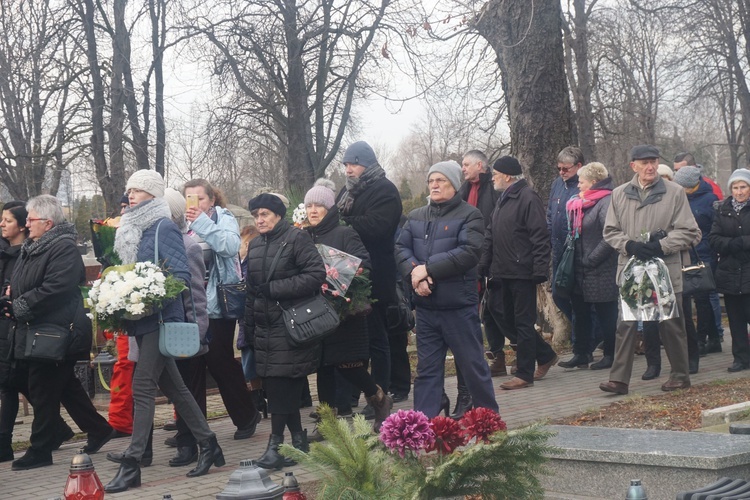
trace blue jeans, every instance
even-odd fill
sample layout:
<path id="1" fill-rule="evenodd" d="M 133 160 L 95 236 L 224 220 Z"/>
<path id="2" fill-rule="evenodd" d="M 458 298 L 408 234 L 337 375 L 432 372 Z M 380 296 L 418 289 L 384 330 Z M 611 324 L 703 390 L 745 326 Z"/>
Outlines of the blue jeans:
<path id="1" fill-rule="evenodd" d="M 253 349 L 248 347 L 241 350 L 241 354 L 242 368 L 244 376 L 246 383 L 253 379 L 257 378 L 257 375 L 255 361 L 255 354 Z"/>

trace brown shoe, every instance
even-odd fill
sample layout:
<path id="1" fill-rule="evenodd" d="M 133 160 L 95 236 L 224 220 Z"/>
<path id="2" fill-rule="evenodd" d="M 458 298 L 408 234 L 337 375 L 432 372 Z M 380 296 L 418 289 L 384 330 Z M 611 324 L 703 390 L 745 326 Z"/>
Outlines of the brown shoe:
<path id="1" fill-rule="evenodd" d="M 558 362 L 559 358 L 556 354 L 553 359 L 547 363 L 538 366 L 538 367 L 534 373 L 534 379 L 535 381 L 543 379 L 546 375 L 552 366 L 553 366 Z"/>
<path id="2" fill-rule="evenodd" d="M 493 377 L 497 377 L 504 376 L 508 374 L 508 370 L 505 366 L 505 356 L 500 356 L 495 357 L 490 364 L 490 373 Z"/>
<path id="3" fill-rule="evenodd" d="M 599 384 L 599 387 L 602 391 L 612 393 L 624 395 L 628 394 L 628 384 L 620 382 L 612 381 L 607 381 L 609 382 Z"/>
<path id="4" fill-rule="evenodd" d="M 533 382 L 528 382 L 524 380 L 517 377 L 513 377 L 512 379 L 500 385 L 500 388 L 506 390 L 511 390 L 520 389 L 528 387 L 533 387 Z"/>
<path id="5" fill-rule="evenodd" d="M 691 385 L 690 381 L 684 381 L 674 380 L 670 379 L 665 383 L 661 386 L 661 390 L 667 392 L 684 389 L 690 389 Z"/>

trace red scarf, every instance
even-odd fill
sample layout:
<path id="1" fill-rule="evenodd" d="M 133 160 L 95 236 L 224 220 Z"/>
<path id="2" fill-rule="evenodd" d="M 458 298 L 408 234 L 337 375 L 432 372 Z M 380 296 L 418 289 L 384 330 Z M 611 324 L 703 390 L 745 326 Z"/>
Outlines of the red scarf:
<path id="1" fill-rule="evenodd" d="M 470 183 L 470 190 L 468 196 L 467 203 L 475 207 L 476 207 L 478 203 L 479 195 L 480 180 L 478 179 Z"/>
<path id="2" fill-rule="evenodd" d="M 582 227 L 583 211 L 594 206 L 599 200 L 611 194 L 611 189 L 591 189 L 582 193 L 583 197 L 578 196 L 570 199 L 566 205 L 566 209 L 571 226 L 572 234 L 577 238 L 581 233 Z"/>

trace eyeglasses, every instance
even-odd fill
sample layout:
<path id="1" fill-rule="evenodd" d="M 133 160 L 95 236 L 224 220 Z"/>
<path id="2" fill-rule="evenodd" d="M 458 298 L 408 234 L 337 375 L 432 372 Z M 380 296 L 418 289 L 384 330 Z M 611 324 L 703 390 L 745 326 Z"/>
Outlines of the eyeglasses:
<path id="1" fill-rule="evenodd" d="M 33 218 L 27 217 L 27 219 L 25 219 L 29 222 L 42 221 L 47 221 L 50 219 L 46 218 Z"/>
<path id="2" fill-rule="evenodd" d="M 558 166 L 556 167 L 559 172 L 566 173 L 572 168 L 574 167 L 570 166 L 572 167 L 562 167 Z"/>

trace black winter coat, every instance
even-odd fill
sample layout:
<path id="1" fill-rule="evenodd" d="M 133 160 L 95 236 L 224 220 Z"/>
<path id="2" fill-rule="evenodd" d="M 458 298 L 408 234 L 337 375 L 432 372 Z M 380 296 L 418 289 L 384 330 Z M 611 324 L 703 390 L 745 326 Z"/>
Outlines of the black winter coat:
<path id="1" fill-rule="evenodd" d="M 76 231 L 72 224 L 64 222 L 55 226 L 35 241 L 28 239 L 23 245 L 11 278 L 11 295 L 16 324 L 14 339 L 14 359 L 25 359 L 26 333 L 30 326 L 45 323 L 68 327 L 74 323 L 77 339 L 76 344 L 69 349 L 67 360 L 88 360 L 91 343 L 91 323 L 84 313 L 83 298 L 79 286 L 85 282 L 85 268 L 76 244 Z"/>
<path id="2" fill-rule="evenodd" d="M 253 239 L 249 245 L 247 282 L 248 288 L 245 315 L 245 336 L 255 348 L 257 374 L 262 377 L 280 377 L 295 378 L 304 377 L 316 371 L 320 360 L 320 345 L 301 347 L 293 347 L 288 340 L 281 309 L 277 303 L 284 307 L 288 307 L 301 299 L 310 297 L 319 292 L 321 285 L 325 282 L 326 272 L 322 259 L 308 234 L 291 226 L 284 220 L 280 220 L 272 230 Z M 279 248 L 283 248 L 270 281 L 270 293 L 266 296 L 258 292 L 258 287 L 267 281 L 271 265 Z"/>
<path id="3" fill-rule="evenodd" d="M 567 235 L 567 218 L 566 205 L 568 200 L 578 195 L 578 175 L 574 175 L 566 181 L 562 177 L 558 176 L 553 183 L 551 187 L 550 196 L 546 214 L 547 229 L 551 238 L 551 245 L 553 268 L 556 270 L 559 260 L 562 256 L 564 249 L 564 245 Z"/>
<path id="4" fill-rule="evenodd" d="M 746 205 L 738 215 L 732 207 L 732 198 L 729 197 L 719 205 L 709 237 L 710 247 L 719 254 L 715 277 L 718 292 L 726 294 L 737 295 L 750 293 L 750 204 Z M 735 240 L 741 242 L 741 250 L 733 251 L 730 247 Z"/>
<path id="5" fill-rule="evenodd" d="M 368 360 L 369 356 L 369 342 L 366 317 L 362 316 L 352 316 L 341 322 L 338 329 L 323 340 L 321 365 L 336 365 L 348 362 Z M 317 226 L 305 228 L 312 237 L 315 244 L 322 244 L 338 249 L 362 259 L 361 267 L 370 270 L 369 256 L 357 232 L 351 227 L 340 225 L 340 218 L 338 208 L 334 206 Z"/>
<path id="6" fill-rule="evenodd" d="M 369 254 L 372 267 L 372 297 L 378 300 L 378 305 L 385 306 L 396 302 L 396 283 L 397 271 L 394 253 L 394 236 L 402 214 L 402 205 L 400 195 L 396 187 L 391 181 L 384 177 L 375 182 L 355 198 L 350 213 L 341 215 L 341 219 L 356 230 Z M 346 189 L 342 189 L 337 198 L 337 202 L 342 196 Z"/>
<path id="7" fill-rule="evenodd" d="M 584 210 L 580 237 L 575 242 L 575 293 L 583 295 L 584 301 L 588 303 L 609 302 L 618 300 L 619 294 L 616 278 L 618 255 L 617 251 L 603 240 L 603 230 L 608 209 L 611 202 L 611 194 L 597 201 L 594 206 Z M 612 178 L 608 177 L 593 186 L 592 189 L 613 189 Z"/>
<path id="8" fill-rule="evenodd" d="M 478 304 L 477 277 L 477 268 L 484 238 L 483 219 L 480 211 L 462 200 L 457 193 L 451 200 L 438 204 L 430 203 L 411 212 L 399 236 L 396 246 L 399 270 L 406 281 L 411 283 L 410 275 L 413 268 L 419 265 L 426 264 L 428 275 L 432 277 L 434 285 L 432 293 L 425 297 L 413 294 L 414 306 L 429 309 L 455 309 Z"/>
<path id="9" fill-rule="evenodd" d="M 500 198 L 502 193 L 494 189 L 494 185 L 492 179 L 492 171 L 484 172 L 479 175 L 479 187 L 478 200 L 476 208 L 480 210 L 484 219 L 484 226 L 485 228 L 491 223 L 491 217 L 497 202 Z M 471 182 L 464 182 L 458 191 L 461 199 L 468 202 L 468 199 L 471 188 Z"/>
<path id="10" fill-rule="evenodd" d="M 544 205 L 538 194 L 531 189 L 525 179 L 516 182 L 506 189 L 493 214 L 491 223 L 485 234 L 484 248 L 479 268 L 481 274 L 492 279 L 502 278 L 511 279 L 540 280 L 547 277 L 550 260 L 550 239 L 546 223 Z"/>
<path id="11" fill-rule="evenodd" d="M 12 343 L 13 321 L 3 315 L 0 318 L 0 387 L 8 382 L 8 378 L 12 354 L 11 349 Z M 0 293 L 4 293 L 5 289 L 11 278 L 14 266 L 20 253 L 21 245 L 7 246 L 6 240 L 0 240 L 5 246 L 0 252 L 0 277 L 2 288 Z"/>

